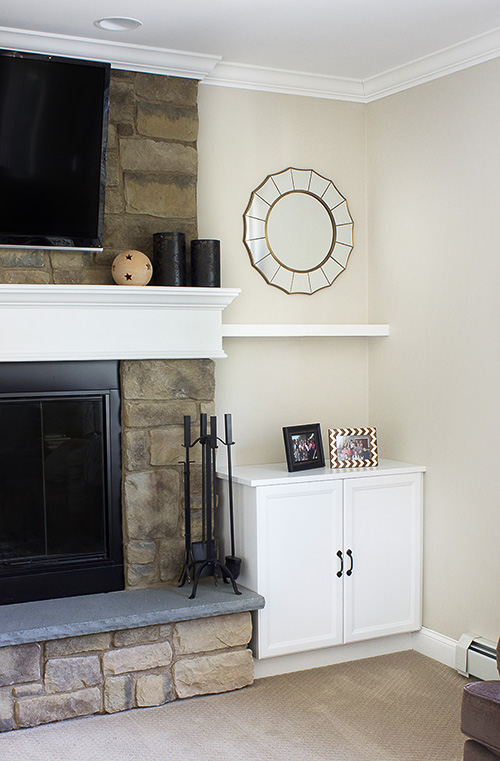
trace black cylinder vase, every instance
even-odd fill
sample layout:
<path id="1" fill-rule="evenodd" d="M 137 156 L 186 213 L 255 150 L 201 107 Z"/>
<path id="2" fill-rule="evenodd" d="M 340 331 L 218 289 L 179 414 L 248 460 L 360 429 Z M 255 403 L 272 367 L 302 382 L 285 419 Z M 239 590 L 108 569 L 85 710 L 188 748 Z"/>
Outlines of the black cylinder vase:
<path id="1" fill-rule="evenodd" d="M 152 284 L 160 286 L 186 286 L 187 282 L 186 273 L 186 249 L 185 234 L 180 232 L 163 232 L 153 234 L 153 275 Z"/>
<path id="2" fill-rule="evenodd" d="M 192 286 L 203 287 L 220 287 L 220 240 L 197 239 L 191 241 L 191 282 Z"/>

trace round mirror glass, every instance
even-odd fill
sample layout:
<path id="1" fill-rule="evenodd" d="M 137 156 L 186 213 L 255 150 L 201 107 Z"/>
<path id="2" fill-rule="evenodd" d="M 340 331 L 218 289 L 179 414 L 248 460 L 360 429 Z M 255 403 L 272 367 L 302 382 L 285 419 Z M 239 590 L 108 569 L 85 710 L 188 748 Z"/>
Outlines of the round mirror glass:
<path id="1" fill-rule="evenodd" d="M 244 217 L 244 242 L 253 265 L 268 283 L 288 293 L 311 293 L 331 285 L 338 275 L 345 269 L 353 244 L 353 222 L 344 197 L 330 180 L 309 169 L 290 168 L 276 174 L 270 175 L 252 192 Z"/>
<path id="2" fill-rule="evenodd" d="M 267 214 L 266 231 L 269 248 L 282 266 L 297 271 L 309 271 L 318 267 L 329 255 L 335 239 L 333 220 L 328 208 L 313 194 L 302 191 L 293 191 L 279 197 Z"/>

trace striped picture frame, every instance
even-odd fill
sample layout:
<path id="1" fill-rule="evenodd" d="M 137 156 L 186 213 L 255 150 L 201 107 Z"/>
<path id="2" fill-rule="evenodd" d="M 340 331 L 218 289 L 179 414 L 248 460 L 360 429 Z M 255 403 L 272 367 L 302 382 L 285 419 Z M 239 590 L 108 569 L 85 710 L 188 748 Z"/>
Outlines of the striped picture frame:
<path id="1" fill-rule="evenodd" d="M 363 428 L 348 428 L 328 429 L 328 433 L 330 460 L 330 467 L 337 468 L 371 467 L 378 465 L 377 439 L 376 429 L 371 427 Z"/>

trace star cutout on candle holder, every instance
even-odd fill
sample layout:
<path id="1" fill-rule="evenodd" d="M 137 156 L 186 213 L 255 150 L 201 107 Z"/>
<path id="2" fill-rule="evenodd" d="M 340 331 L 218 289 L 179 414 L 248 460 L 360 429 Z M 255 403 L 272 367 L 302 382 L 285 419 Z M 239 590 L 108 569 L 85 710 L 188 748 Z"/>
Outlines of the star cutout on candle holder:
<path id="1" fill-rule="evenodd" d="M 115 282 L 120 285 L 126 285 L 143 286 L 150 282 L 153 272 L 153 268 L 150 260 L 144 253 L 134 250 L 127 250 L 117 255 L 113 262 L 111 270 L 112 276 Z"/>

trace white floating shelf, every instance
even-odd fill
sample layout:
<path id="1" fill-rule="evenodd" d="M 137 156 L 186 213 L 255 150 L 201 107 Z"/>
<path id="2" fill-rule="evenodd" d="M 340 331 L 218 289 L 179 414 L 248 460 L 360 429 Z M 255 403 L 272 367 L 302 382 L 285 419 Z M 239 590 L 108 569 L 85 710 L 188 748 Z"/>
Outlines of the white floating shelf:
<path id="1" fill-rule="evenodd" d="M 222 338 L 235 337 L 349 337 L 357 336 L 364 337 L 389 335 L 389 325 L 384 324 L 259 324 L 222 324 Z"/>

